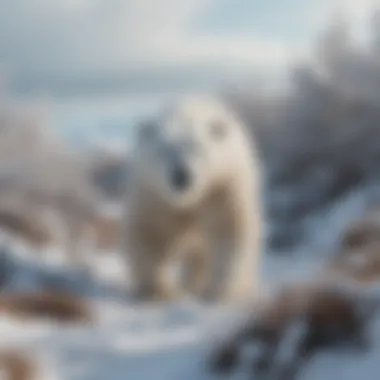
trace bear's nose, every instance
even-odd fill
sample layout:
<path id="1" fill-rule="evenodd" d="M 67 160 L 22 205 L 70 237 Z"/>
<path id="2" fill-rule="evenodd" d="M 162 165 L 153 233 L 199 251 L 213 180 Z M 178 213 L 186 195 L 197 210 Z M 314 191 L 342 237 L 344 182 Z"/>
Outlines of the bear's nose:
<path id="1" fill-rule="evenodd" d="M 181 166 L 177 166 L 172 170 L 171 175 L 171 184 L 175 190 L 183 190 L 189 186 L 190 182 L 190 175 L 187 169 Z"/>

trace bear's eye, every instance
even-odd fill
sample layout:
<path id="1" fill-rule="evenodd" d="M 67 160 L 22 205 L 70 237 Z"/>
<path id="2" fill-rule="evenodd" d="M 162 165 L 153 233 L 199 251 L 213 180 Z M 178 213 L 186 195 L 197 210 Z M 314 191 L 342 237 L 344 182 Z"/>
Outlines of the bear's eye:
<path id="1" fill-rule="evenodd" d="M 219 120 L 218 120 L 211 122 L 211 133 L 212 137 L 216 140 L 222 140 L 225 136 L 227 132 L 227 128 L 224 122 Z"/>

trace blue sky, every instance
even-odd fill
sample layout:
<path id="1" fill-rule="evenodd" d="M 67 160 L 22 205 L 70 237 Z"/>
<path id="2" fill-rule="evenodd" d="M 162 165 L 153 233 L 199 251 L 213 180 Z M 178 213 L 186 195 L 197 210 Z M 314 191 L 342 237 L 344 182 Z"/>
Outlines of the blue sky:
<path id="1" fill-rule="evenodd" d="M 199 31 L 221 35 L 226 34 L 245 34 L 256 38 L 273 39 L 295 43 L 300 41 L 305 42 L 314 32 L 313 28 L 314 26 L 307 17 L 310 11 L 313 6 L 312 1 L 302 0 L 269 0 L 265 1 L 255 0 L 221 0 L 208 9 L 200 16 L 198 21 L 194 27 L 194 31 Z"/>
<path id="2" fill-rule="evenodd" d="M 62 85 L 56 78 L 77 80 L 87 84 L 96 78 L 110 83 L 123 76 L 127 84 L 135 86 L 148 81 L 154 86 L 155 79 L 161 85 L 167 82 L 181 82 L 185 86 L 192 83 L 209 81 L 215 83 L 228 77 L 232 80 L 256 75 L 274 75 L 308 54 L 308 49 L 317 35 L 327 23 L 332 12 L 339 9 L 345 12 L 354 26 L 359 27 L 374 2 L 370 0 L 151 0 L 0 0 L 0 67 L 15 79 L 25 83 L 49 82 L 57 86 Z"/>

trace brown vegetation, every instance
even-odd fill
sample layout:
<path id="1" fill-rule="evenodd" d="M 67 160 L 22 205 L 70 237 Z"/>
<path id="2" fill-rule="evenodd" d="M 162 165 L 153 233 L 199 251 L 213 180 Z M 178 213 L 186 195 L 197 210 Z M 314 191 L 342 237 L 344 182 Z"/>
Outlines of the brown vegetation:
<path id="1" fill-rule="evenodd" d="M 0 313 L 5 313 L 17 318 L 28 319 L 43 318 L 65 323 L 88 323 L 92 321 L 92 314 L 89 305 L 83 300 L 71 294 L 55 291 L 35 293 L 26 293 L 4 294 L 0 295 Z"/>
<path id="2" fill-rule="evenodd" d="M 348 257 L 342 258 L 334 261 L 329 269 L 332 269 L 332 273 L 350 278 L 361 283 L 371 283 L 380 280 L 380 246 L 370 249 L 364 250 Z"/>
<path id="3" fill-rule="evenodd" d="M 374 245 L 380 245 L 380 214 L 379 210 L 371 212 L 367 214 L 362 218 L 348 226 L 348 227 L 344 232 L 341 238 L 340 247 L 342 251 L 350 252 L 367 248 Z"/>
<path id="4" fill-rule="evenodd" d="M 362 218 L 351 224 L 348 227 L 341 236 L 338 249 L 332 260 L 328 265 L 327 269 L 336 274 L 340 274 L 351 278 L 360 282 L 371 282 L 380 280 L 380 214 L 378 209 L 369 213 Z"/>
<path id="5" fill-rule="evenodd" d="M 51 242 L 52 237 L 48 228 L 39 217 L 38 218 L 31 214 L 21 212 L 21 211 L 2 209 L 0 212 L 0 228 L 7 232 L 23 238 L 29 243 L 34 246 L 40 247 Z"/>
<path id="6" fill-rule="evenodd" d="M 37 372 L 36 363 L 27 355 L 23 353 L 17 351 L 11 350 L 2 350 L 0 353 L 0 373 L 2 374 L 1 378 L 7 380 L 37 380 Z"/>
<path id="7" fill-rule="evenodd" d="M 368 308 L 366 312 L 360 312 L 358 293 L 340 287 L 336 284 L 302 284 L 290 285 L 257 307 L 251 316 L 248 323 L 244 324 L 229 340 L 218 347 L 212 356 L 210 363 L 213 370 L 219 372 L 226 372 L 232 370 L 238 363 L 240 351 L 246 343 L 256 342 L 261 343 L 262 351 L 254 363 L 253 370 L 263 375 L 268 374 L 271 370 L 275 371 L 275 378 L 287 380 L 294 379 L 303 365 L 318 352 L 329 347 L 335 347 L 347 344 L 360 349 L 366 349 L 368 344 L 365 328 L 374 308 Z M 302 327 L 301 333 L 297 338 L 291 359 L 281 368 L 277 367 L 274 359 L 282 341 L 297 323 L 298 328 Z M 293 347 L 287 347 L 290 352 Z"/>

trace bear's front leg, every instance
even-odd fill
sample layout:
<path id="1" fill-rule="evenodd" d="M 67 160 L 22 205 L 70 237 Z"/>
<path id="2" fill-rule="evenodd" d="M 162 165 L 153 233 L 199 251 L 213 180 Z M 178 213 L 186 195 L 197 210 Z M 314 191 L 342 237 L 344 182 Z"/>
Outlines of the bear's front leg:
<path id="1" fill-rule="evenodd" d="M 210 260 L 211 256 L 208 242 L 201 232 L 195 229 L 190 231 L 185 237 L 187 242 L 185 246 L 185 251 L 183 256 L 184 276 L 182 280 L 182 285 L 185 291 L 196 296 L 202 296 L 208 283 L 210 276 Z"/>
<path id="2" fill-rule="evenodd" d="M 131 272 L 133 279 L 133 288 L 132 295 L 135 300 L 140 301 L 168 301 L 176 299 L 180 296 L 179 290 L 175 283 L 172 273 L 170 273 L 172 260 L 174 258 L 168 257 L 167 252 L 160 251 L 160 247 L 154 246 L 146 242 L 134 245 L 135 249 L 133 254 L 129 256 L 128 262 L 130 266 Z"/>
<path id="3" fill-rule="evenodd" d="M 241 227 L 234 231 L 229 247 L 231 248 L 227 254 L 228 256 L 225 261 L 225 265 L 229 266 L 226 271 L 228 274 L 225 279 L 223 299 L 241 301 L 257 296 L 259 289 L 260 261 L 259 261 L 261 245 L 261 232 L 259 215 L 250 215 L 246 217 L 247 222 L 242 221 Z"/>
<path id="4" fill-rule="evenodd" d="M 246 194 L 246 196 L 231 198 L 224 202 L 227 206 L 226 214 L 230 224 L 227 233 L 214 237 L 218 244 L 216 251 L 213 255 L 214 262 L 213 267 L 213 281 L 211 287 L 211 292 L 218 295 L 215 297 L 224 302 L 247 300 L 257 295 L 259 282 L 260 264 L 259 260 L 261 247 L 261 213 L 257 202 L 253 208 L 253 203 L 252 194 Z"/>

